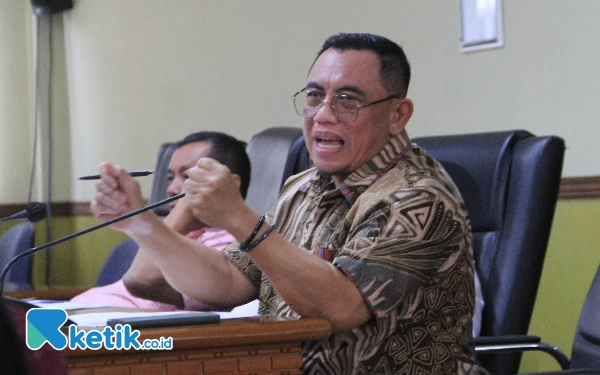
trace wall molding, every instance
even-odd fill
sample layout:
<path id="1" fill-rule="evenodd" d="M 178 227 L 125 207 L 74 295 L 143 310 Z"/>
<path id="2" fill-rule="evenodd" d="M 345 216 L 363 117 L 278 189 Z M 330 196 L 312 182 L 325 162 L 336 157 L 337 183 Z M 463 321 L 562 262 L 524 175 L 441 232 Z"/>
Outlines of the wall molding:
<path id="1" fill-rule="evenodd" d="M 590 176 L 588 177 L 566 177 L 562 178 L 559 193 L 559 199 L 575 199 L 596 198 L 600 198 L 600 176 Z"/>
<path id="2" fill-rule="evenodd" d="M 51 206 L 52 215 L 58 217 L 83 216 L 91 215 L 89 207 L 90 202 L 54 202 Z M 26 203 L 21 203 L 17 204 L 6 204 L 0 205 L 0 217 L 6 217 L 20 211 L 25 207 Z"/>
<path id="3" fill-rule="evenodd" d="M 591 176 L 587 177 L 566 177 L 562 178 L 559 193 L 559 199 L 581 199 L 600 198 L 600 176 Z M 55 202 L 51 207 L 53 216 L 60 217 L 83 216 L 91 215 L 89 208 L 90 202 Z M 0 205 L 0 217 L 5 217 L 22 210 L 25 204 L 8 204 Z"/>

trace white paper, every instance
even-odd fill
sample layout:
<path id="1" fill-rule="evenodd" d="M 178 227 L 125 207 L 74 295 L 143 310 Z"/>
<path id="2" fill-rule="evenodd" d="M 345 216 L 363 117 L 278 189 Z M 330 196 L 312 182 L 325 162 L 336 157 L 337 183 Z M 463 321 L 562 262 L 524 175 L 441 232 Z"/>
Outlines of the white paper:
<path id="1" fill-rule="evenodd" d="M 222 320 L 223 319 L 228 319 L 237 318 L 259 316 L 258 311 L 259 301 L 255 300 L 243 305 L 239 306 L 235 308 L 229 312 L 218 312 Z"/>
<path id="2" fill-rule="evenodd" d="M 132 311 L 124 312 L 107 311 L 86 313 L 78 309 L 77 314 L 70 314 L 69 319 L 77 325 L 84 327 L 101 327 L 106 326 L 108 320 L 118 318 L 141 317 L 167 315 L 192 313 L 188 311 L 163 311 L 141 312 Z M 214 312 L 220 315 L 220 319 L 229 319 L 258 316 L 258 299 L 252 302 L 239 306 L 228 312 Z M 54 308 L 62 308 L 59 303 L 50 303 L 45 307 Z M 85 304 L 72 304 L 76 306 Z M 72 307 L 70 310 L 74 310 Z"/>

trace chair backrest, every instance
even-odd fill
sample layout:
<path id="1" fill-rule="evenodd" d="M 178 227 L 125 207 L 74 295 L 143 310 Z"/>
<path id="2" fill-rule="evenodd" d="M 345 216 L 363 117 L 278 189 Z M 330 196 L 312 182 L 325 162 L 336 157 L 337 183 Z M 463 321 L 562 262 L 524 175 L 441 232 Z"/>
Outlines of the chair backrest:
<path id="1" fill-rule="evenodd" d="M 169 184 L 168 175 L 168 167 L 172 156 L 177 147 L 172 143 L 164 143 L 158 148 L 156 163 L 154 170 L 152 187 L 149 202 L 150 204 L 158 202 L 167 198 L 167 188 Z M 154 209 L 155 213 L 160 216 L 166 216 L 169 211 L 169 205 L 162 205 Z"/>
<path id="2" fill-rule="evenodd" d="M 27 250 L 34 247 L 34 225 L 30 222 L 22 222 L 8 229 L 0 239 L 0 270 L 4 268 L 14 257 Z M 20 260 L 12 266 L 5 279 L 6 286 L 5 290 L 9 291 L 26 290 L 32 290 L 32 266 L 33 258 L 29 256 Z"/>
<path id="3" fill-rule="evenodd" d="M 420 146 L 441 163 L 453 179 L 462 195 L 471 220 L 476 268 L 482 284 L 482 292 L 485 303 L 481 327 L 481 336 L 492 336 L 516 334 L 527 334 L 541 273 L 558 194 L 564 154 L 564 141 L 556 136 L 537 137 L 526 131 L 513 131 L 417 138 L 412 141 Z M 477 359 L 493 374 L 510 374 L 518 372 L 521 354 L 484 355 Z"/>
<path id="4" fill-rule="evenodd" d="M 273 211 L 278 198 L 287 162 L 292 146 L 297 139 L 302 136 L 302 129 L 290 127 L 273 127 L 265 130 L 252 137 L 247 146 L 246 150 L 250 159 L 252 168 L 251 173 L 251 179 L 246 198 L 246 202 L 253 210 L 259 214 Z M 296 157 L 295 153 L 292 157 Z"/>
<path id="5" fill-rule="evenodd" d="M 600 369 L 600 265 L 591 284 L 591 285 L 584 303 L 579 320 L 572 349 L 570 369 Z"/>
<path id="6" fill-rule="evenodd" d="M 114 283 L 120 280 L 129 268 L 135 257 L 139 248 L 138 244 L 133 239 L 128 239 L 116 245 L 105 261 L 97 279 L 96 286 L 102 286 Z"/>
<path id="7" fill-rule="evenodd" d="M 295 140 L 290 149 L 288 155 L 284 169 L 283 173 L 283 177 L 281 183 L 282 187 L 288 177 L 301 172 L 311 167 L 311 163 L 309 154 L 307 149 L 305 145 L 304 137 L 300 136 Z"/>

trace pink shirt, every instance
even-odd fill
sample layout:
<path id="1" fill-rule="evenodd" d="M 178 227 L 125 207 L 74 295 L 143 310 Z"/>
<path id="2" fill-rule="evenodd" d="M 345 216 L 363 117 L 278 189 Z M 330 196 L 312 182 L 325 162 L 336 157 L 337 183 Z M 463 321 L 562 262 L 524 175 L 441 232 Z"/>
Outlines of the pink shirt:
<path id="1" fill-rule="evenodd" d="M 74 297 L 70 300 L 74 302 L 91 303 L 105 303 L 112 306 L 162 310 L 170 311 L 179 309 L 176 305 L 168 304 L 144 299 L 133 296 L 126 288 L 122 280 L 115 282 L 115 283 L 100 287 L 96 287 Z M 235 241 L 235 237 L 222 229 L 206 227 L 189 233 L 185 236 L 194 240 L 207 246 L 221 250 L 226 246 Z M 196 301 L 186 295 L 182 295 L 184 306 L 184 310 L 194 311 L 198 311 L 210 309 L 210 307 Z"/>

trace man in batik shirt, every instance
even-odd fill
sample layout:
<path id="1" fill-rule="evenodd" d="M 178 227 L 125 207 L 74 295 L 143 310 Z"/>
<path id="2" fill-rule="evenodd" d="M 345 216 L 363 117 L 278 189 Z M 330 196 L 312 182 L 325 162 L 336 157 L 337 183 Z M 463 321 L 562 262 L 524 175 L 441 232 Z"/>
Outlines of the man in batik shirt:
<path id="1" fill-rule="evenodd" d="M 336 186 L 329 176 L 312 169 L 291 178 L 284 187 L 275 218 L 277 231 L 298 246 L 333 264 L 353 282 L 363 295 L 374 318 L 351 330 L 332 335 L 329 340 L 304 343 L 304 374 L 351 374 L 461 373 L 469 368 L 472 361 L 468 345 L 474 294 L 471 261 L 471 238 L 465 209 L 456 188 L 444 170 L 418 146 L 409 144 L 406 131 L 391 139 L 380 154 L 347 177 L 342 184 Z M 231 249 L 231 258 L 252 280 L 261 291 L 261 314 L 294 317 L 299 316 L 274 289 L 267 278 L 247 255 Z"/>
<path id="2" fill-rule="evenodd" d="M 471 372 L 474 357 L 469 347 L 474 300 L 471 235 L 466 210 L 457 189 L 441 166 L 416 145 L 412 145 L 404 129 L 413 112 L 413 102 L 406 97 L 411 71 L 401 47 L 384 37 L 367 34 L 341 34 L 328 38 L 311 67 L 305 87 L 293 96 L 296 110 L 304 119 L 304 137 L 314 168 L 287 180 L 271 223 L 250 209 L 236 190 L 229 170 L 213 160 L 202 157 L 190 171 L 184 184 L 185 198 L 195 217 L 209 225 L 225 229 L 239 242 L 226 250 L 226 256 L 179 236 L 150 215 L 141 214 L 117 227 L 136 240 L 161 268 L 168 281 L 182 293 L 210 306 L 232 307 L 260 297 L 262 314 L 292 317 L 320 317 L 330 321 L 334 334 L 328 339 L 303 344 L 303 369 L 305 374 L 461 374 Z M 103 190 L 92 203 L 92 209 L 103 221 L 143 205 L 136 193 L 137 184 L 126 172 L 108 163 L 100 170 L 104 180 L 117 188 Z"/>

